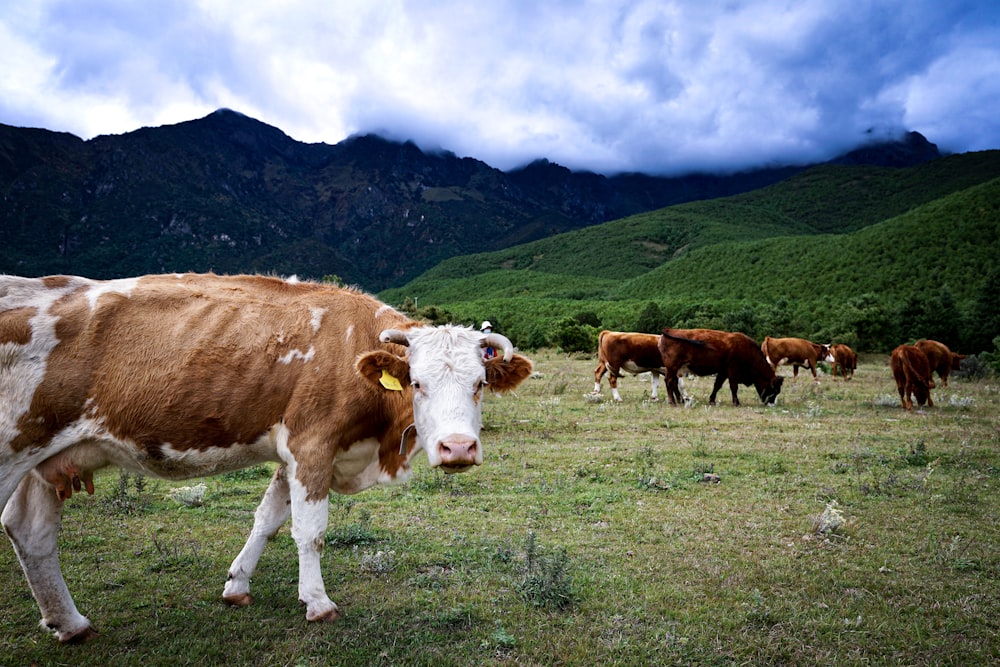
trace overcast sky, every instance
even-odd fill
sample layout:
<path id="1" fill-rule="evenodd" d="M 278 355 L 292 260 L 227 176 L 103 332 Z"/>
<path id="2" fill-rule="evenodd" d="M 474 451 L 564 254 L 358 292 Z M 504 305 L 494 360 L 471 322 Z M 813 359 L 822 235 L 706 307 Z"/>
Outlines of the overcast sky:
<path id="1" fill-rule="evenodd" d="M 334 144 L 353 134 L 371 132 L 477 158 L 504 170 L 544 157 L 574 169 L 671 173 L 817 161 L 830 158 L 866 139 L 915 129 L 949 153 L 1000 148 L 1000 0 L 677 0 L 281 0 L 0 0 L 0 123 L 70 132 L 85 138 L 196 119 L 225 106 L 279 128 L 296 140 Z"/>

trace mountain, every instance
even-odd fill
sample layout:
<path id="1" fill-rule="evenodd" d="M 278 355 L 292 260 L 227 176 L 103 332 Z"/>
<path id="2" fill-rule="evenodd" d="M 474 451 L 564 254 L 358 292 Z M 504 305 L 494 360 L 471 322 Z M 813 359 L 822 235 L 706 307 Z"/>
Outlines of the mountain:
<path id="1" fill-rule="evenodd" d="M 421 303 L 421 316 L 470 323 L 486 318 L 523 348 L 564 344 L 560 331 L 575 339 L 579 327 L 610 329 L 658 332 L 663 325 L 741 330 L 758 339 L 770 334 L 849 343 L 864 351 L 889 351 L 901 342 L 933 337 L 967 353 L 993 349 L 993 340 L 1000 332 L 1000 311 L 997 307 L 1000 277 L 1000 150 L 947 156 L 907 168 L 831 165 L 815 166 L 777 184 L 734 196 L 671 206 L 497 251 L 448 259 L 407 284 L 380 292 L 382 299 L 413 311 Z"/>
<path id="2" fill-rule="evenodd" d="M 603 175 L 572 171 L 544 160 L 505 173 L 480 161 L 444 152 L 424 152 L 411 142 L 393 142 L 373 135 L 355 136 L 337 144 L 307 144 L 293 140 L 278 129 L 225 108 L 200 119 L 84 141 L 70 134 L 0 125 L 0 224 L 5 242 L 0 249 L 0 271 L 25 275 L 72 273 L 100 278 L 173 271 L 270 272 L 316 278 L 331 274 L 373 291 L 404 283 L 449 257 L 500 249 L 675 204 L 749 192 L 803 172 L 804 166 L 778 167 L 725 175 L 698 174 L 668 178 L 639 174 Z M 840 158 L 851 164 L 915 165 L 940 156 L 935 146 L 913 132 L 899 141 L 868 145 Z"/>

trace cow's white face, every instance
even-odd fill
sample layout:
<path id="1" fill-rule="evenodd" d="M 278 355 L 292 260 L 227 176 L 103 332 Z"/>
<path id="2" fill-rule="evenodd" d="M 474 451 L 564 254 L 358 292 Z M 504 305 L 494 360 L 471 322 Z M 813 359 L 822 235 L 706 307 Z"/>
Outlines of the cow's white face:
<path id="1" fill-rule="evenodd" d="M 531 361 L 514 353 L 512 343 L 502 335 L 481 333 L 466 327 L 448 325 L 439 327 L 415 327 L 404 330 L 387 329 L 379 335 L 382 343 L 394 343 L 408 347 L 407 355 L 402 357 L 385 350 L 374 350 L 361 355 L 355 363 L 358 373 L 377 389 L 400 392 L 407 383 L 412 391 L 413 424 L 417 432 L 416 449 L 424 449 L 431 467 L 440 467 L 448 473 L 461 472 L 484 461 L 479 436 L 482 423 L 481 402 L 488 382 L 491 392 L 504 393 L 515 388 L 532 373 Z M 502 350 L 502 355 L 484 362 L 482 348 L 486 344 Z"/>
<path id="2" fill-rule="evenodd" d="M 482 424 L 481 401 L 485 390 L 486 376 L 481 347 L 484 335 L 469 328 L 449 327 L 423 327 L 410 330 L 406 335 L 409 342 L 409 372 L 413 395 L 414 422 L 418 436 L 418 446 L 423 448 L 432 467 L 440 466 L 447 472 L 459 472 L 483 463 L 482 449 L 479 437 Z"/>

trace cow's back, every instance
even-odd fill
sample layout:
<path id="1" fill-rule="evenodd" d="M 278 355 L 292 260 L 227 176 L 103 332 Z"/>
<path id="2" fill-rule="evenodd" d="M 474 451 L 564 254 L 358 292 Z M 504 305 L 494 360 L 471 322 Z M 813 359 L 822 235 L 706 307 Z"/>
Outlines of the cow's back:
<path id="1" fill-rule="evenodd" d="M 321 402 L 350 414 L 355 397 L 328 385 L 334 380 L 356 382 L 352 364 L 358 352 L 377 347 L 378 329 L 403 325 L 405 318 L 363 293 L 322 285 L 255 276 L 230 277 L 188 274 L 110 281 L 57 277 L 17 283 L 19 307 L 11 299 L 12 290 L 0 291 L 0 327 L 23 340 L 25 316 L 32 312 L 30 340 L 7 366 L 17 377 L 31 376 L 30 400 L 21 399 L 14 410 L 17 434 L 9 441 L 13 451 L 44 445 L 64 428 L 103 430 L 119 440 L 135 442 L 152 459 L 160 458 L 167 443 L 174 450 L 201 450 L 254 442 L 280 421 L 306 420 L 302 407 L 314 411 Z M 43 370 L 31 366 L 31 357 L 44 351 Z"/>

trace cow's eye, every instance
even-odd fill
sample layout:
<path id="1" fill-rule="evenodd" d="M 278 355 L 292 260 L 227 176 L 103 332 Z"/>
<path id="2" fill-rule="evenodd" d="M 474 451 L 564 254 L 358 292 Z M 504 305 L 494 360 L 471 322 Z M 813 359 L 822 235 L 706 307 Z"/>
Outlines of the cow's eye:
<path id="1" fill-rule="evenodd" d="M 415 380 L 411 382 L 411 385 L 415 391 L 421 391 L 421 384 L 419 381 Z"/>

